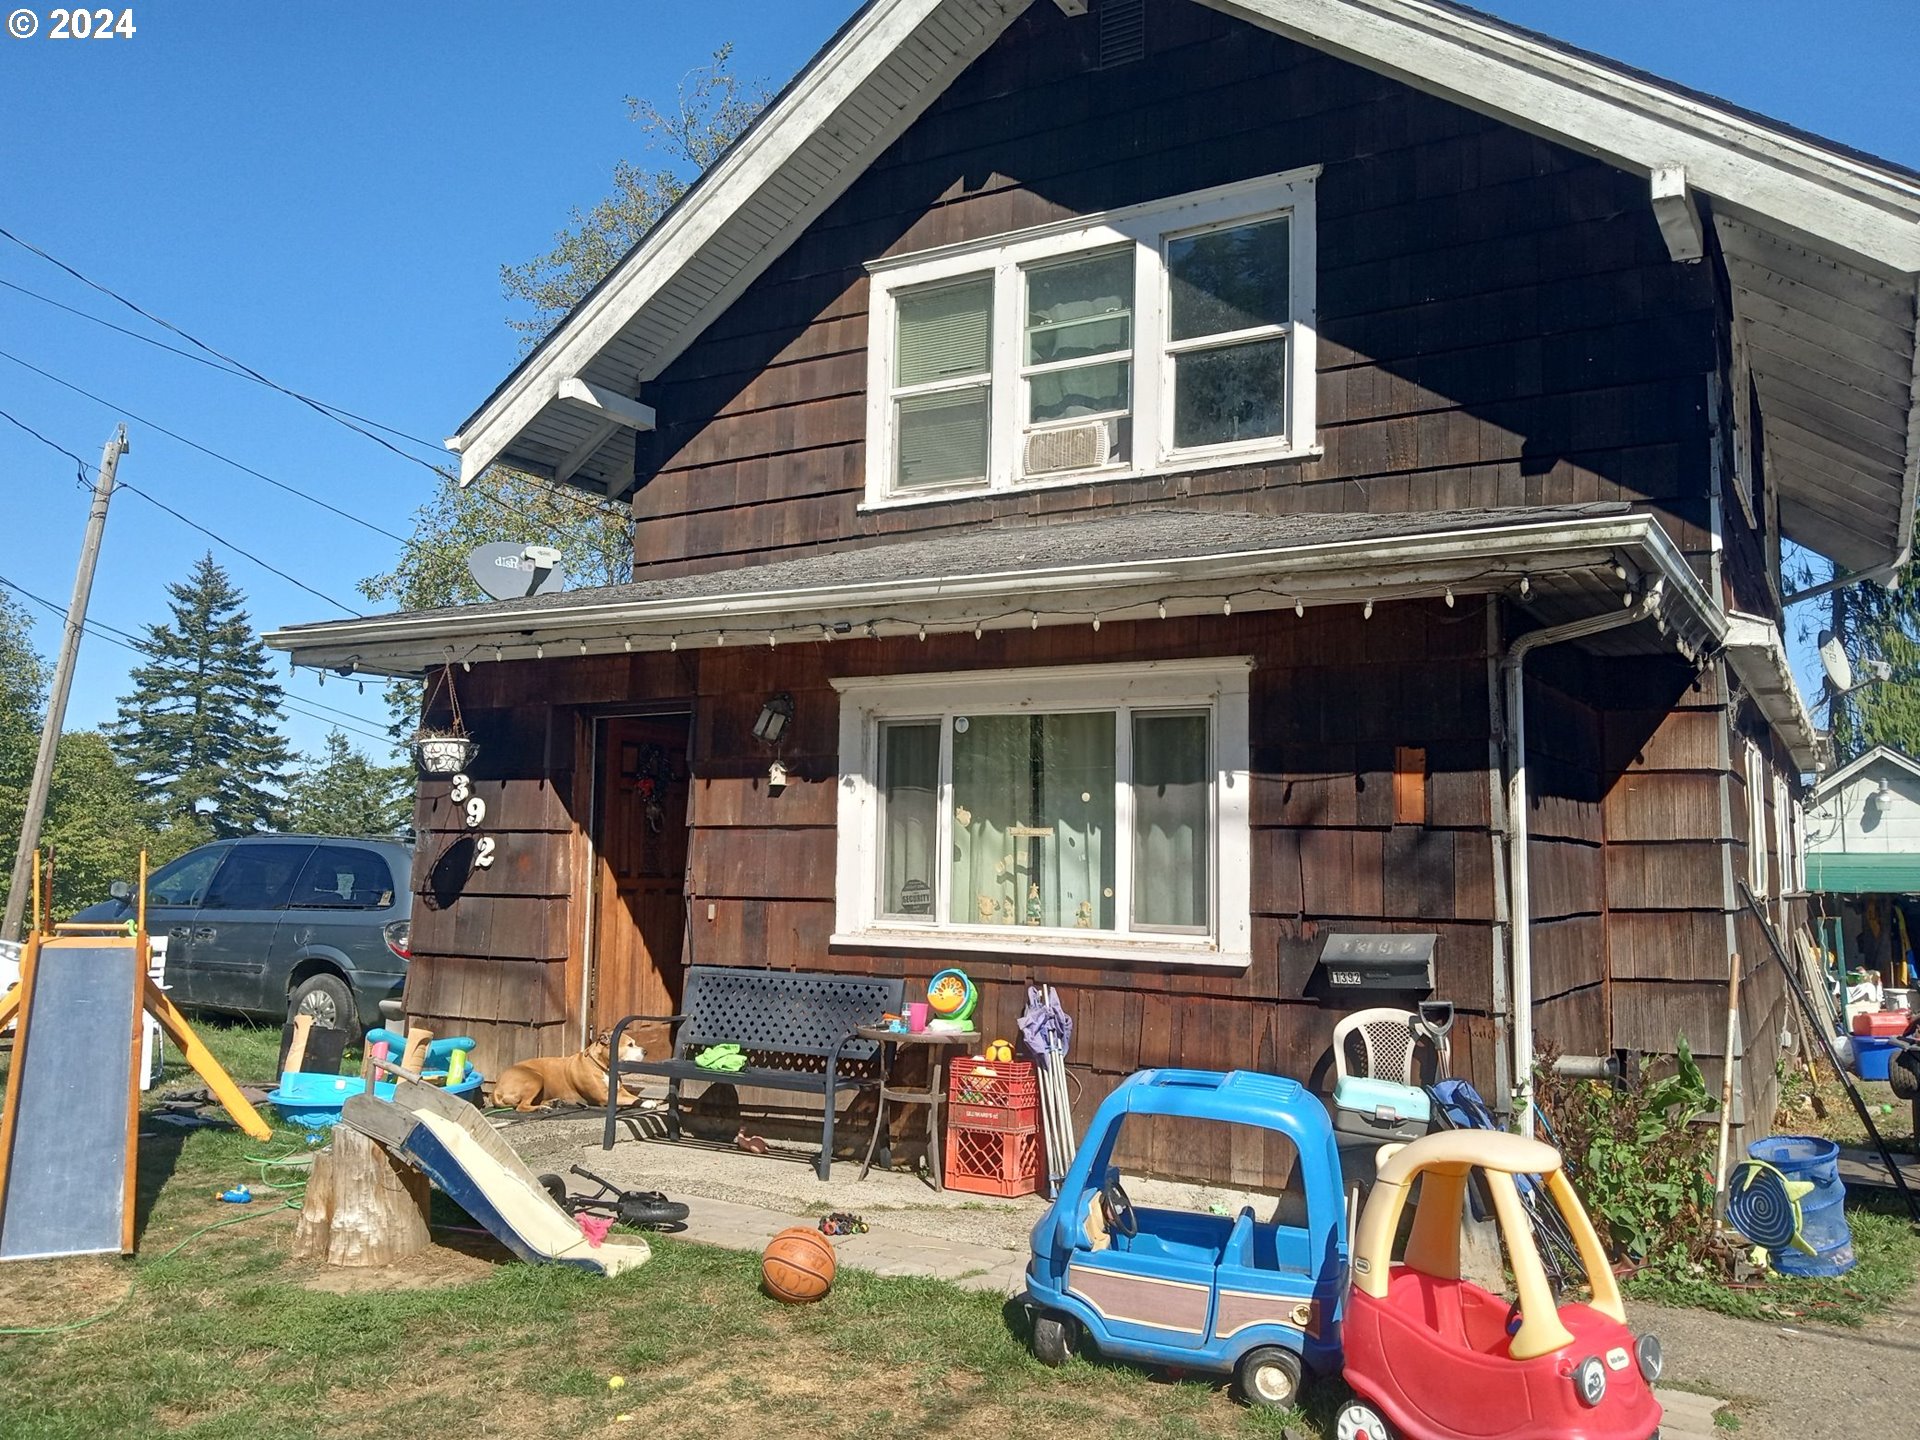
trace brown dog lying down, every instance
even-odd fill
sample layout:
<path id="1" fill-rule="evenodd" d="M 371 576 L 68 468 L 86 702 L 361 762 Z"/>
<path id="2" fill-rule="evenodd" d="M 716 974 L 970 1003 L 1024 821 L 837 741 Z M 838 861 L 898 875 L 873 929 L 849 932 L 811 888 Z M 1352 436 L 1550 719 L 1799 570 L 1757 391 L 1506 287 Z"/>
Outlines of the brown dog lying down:
<path id="1" fill-rule="evenodd" d="M 492 1085 L 492 1105 L 525 1112 L 556 1103 L 601 1107 L 607 1102 L 608 1043 L 599 1041 L 570 1056 L 529 1059 L 507 1068 Z M 646 1058 L 642 1045 L 624 1036 L 621 1045 L 622 1061 L 638 1061 Z M 624 1106 L 639 1103 L 640 1096 L 622 1085 L 618 1102 Z"/>

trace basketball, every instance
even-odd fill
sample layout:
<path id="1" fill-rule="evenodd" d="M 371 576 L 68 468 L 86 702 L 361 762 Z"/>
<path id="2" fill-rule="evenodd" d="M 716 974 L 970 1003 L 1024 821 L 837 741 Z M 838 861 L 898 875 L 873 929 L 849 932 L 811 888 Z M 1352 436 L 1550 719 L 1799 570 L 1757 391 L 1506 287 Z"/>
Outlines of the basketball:
<path id="1" fill-rule="evenodd" d="M 816 1230 L 793 1226 L 776 1234 L 762 1253 L 762 1286 L 769 1296 L 785 1304 L 809 1303 L 823 1298 L 830 1290 L 836 1270 L 835 1252 L 831 1242 Z"/>

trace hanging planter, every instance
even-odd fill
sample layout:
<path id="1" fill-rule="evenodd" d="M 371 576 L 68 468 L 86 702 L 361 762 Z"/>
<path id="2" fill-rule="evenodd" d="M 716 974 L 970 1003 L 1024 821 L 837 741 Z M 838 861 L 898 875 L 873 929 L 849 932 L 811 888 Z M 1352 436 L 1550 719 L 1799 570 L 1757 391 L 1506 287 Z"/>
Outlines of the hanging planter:
<path id="1" fill-rule="evenodd" d="M 477 742 L 466 732 L 462 719 L 450 662 L 436 676 L 423 703 L 423 713 L 431 709 L 438 692 L 444 688 L 451 712 L 451 725 L 446 728 L 421 727 L 410 743 L 417 771 L 423 777 L 451 776 L 466 771 L 478 750 Z"/>

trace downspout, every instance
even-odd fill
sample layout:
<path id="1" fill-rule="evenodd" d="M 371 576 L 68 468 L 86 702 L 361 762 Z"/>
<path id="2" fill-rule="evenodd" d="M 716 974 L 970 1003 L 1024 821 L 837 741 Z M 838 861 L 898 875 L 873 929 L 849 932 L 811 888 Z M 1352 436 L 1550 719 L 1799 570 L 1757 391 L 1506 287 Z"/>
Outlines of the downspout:
<path id="1" fill-rule="evenodd" d="M 1644 599 L 1619 611 L 1530 632 L 1513 642 L 1500 662 L 1504 682 L 1507 753 L 1507 790 L 1509 949 L 1511 976 L 1508 994 L 1512 1008 L 1512 1076 L 1521 1134 L 1534 1134 L 1531 1082 L 1534 1063 L 1533 990 L 1531 969 L 1529 869 L 1529 839 L 1524 692 L 1525 658 L 1538 649 L 1588 637 L 1653 618 L 1661 609 L 1663 585 L 1656 581 Z"/>

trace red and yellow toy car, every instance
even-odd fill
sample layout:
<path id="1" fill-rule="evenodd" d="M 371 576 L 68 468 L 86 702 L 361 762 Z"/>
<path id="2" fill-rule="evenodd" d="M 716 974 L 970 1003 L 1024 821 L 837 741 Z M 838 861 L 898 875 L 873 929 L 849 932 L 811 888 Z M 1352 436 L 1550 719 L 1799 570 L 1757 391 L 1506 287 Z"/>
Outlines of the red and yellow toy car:
<path id="1" fill-rule="evenodd" d="M 1343 1332 L 1344 1375 L 1355 1397 L 1335 1421 L 1339 1440 L 1648 1440 L 1658 1431 L 1662 1410 L 1651 1390 L 1662 1365 L 1659 1341 L 1629 1331 L 1616 1282 L 1593 1227 L 1561 1169 L 1561 1155 L 1550 1146 L 1516 1135 L 1478 1129 L 1438 1132 L 1409 1143 L 1384 1161 L 1355 1233 L 1350 1291 Z M 1529 1176 L 1561 1215 L 1589 1278 L 1590 1301 L 1556 1306 L 1515 1180 Z M 1461 1277 L 1463 1208 L 1475 1173 L 1485 1182 L 1518 1294 L 1511 1302 Z M 1394 1240 L 1415 1181 L 1421 1188 L 1401 1262 L 1393 1261 Z"/>

